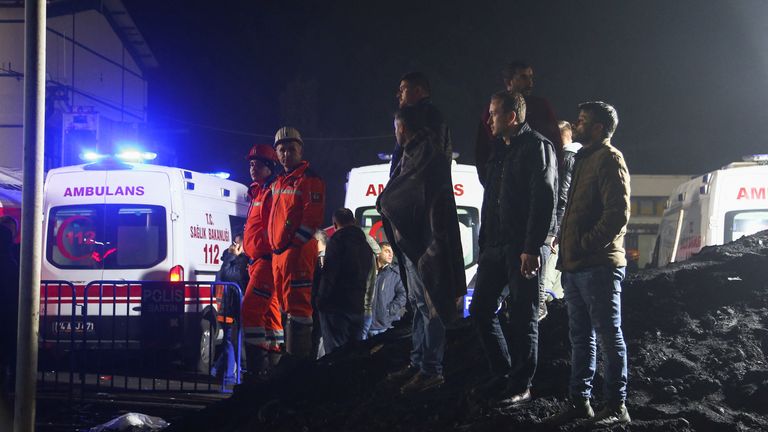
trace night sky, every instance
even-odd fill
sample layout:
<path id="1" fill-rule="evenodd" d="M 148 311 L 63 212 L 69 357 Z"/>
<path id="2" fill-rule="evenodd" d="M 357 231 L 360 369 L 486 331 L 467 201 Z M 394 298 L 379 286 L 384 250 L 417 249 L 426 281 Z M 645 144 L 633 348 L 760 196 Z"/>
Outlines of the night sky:
<path id="1" fill-rule="evenodd" d="M 612 142 L 623 151 L 632 174 L 698 174 L 714 169 L 748 154 L 768 152 L 763 138 L 768 134 L 765 105 L 768 86 L 768 1 L 509 1 L 230 1 L 223 2 L 123 0 L 161 66 L 150 72 L 149 105 L 151 139 L 177 148 L 180 166 L 203 171 L 230 170 L 236 180 L 248 181 L 244 155 L 253 142 L 271 143 L 274 132 L 282 123 L 296 126 L 306 138 L 305 156 L 328 183 L 330 208 L 342 205 L 345 174 L 352 167 L 377 163 L 376 153 L 392 150 L 392 113 L 396 106 L 394 96 L 401 74 L 420 69 L 431 77 L 434 101 L 448 119 L 460 163 L 474 163 L 473 148 L 478 121 L 492 93 L 502 88 L 500 70 L 507 61 L 520 58 L 533 65 L 536 79 L 534 93 L 549 99 L 560 119 L 575 119 L 577 103 L 601 99 L 616 106 L 621 121 Z"/>

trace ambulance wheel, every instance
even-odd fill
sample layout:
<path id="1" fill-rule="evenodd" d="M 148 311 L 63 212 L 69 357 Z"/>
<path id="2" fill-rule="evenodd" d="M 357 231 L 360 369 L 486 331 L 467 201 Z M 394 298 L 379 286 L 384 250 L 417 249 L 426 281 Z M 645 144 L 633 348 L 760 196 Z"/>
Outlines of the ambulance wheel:
<path id="1" fill-rule="evenodd" d="M 197 355 L 197 372 L 205 374 L 209 374 L 215 359 L 215 339 L 217 330 L 215 321 L 204 318 L 200 320 L 200 328 Z"/>

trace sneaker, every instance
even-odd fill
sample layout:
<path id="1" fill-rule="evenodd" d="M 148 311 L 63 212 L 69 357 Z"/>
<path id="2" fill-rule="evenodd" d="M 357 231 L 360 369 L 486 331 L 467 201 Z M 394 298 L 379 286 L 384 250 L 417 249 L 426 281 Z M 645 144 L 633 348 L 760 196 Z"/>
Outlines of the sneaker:
<path id="1" fill-rule="evenodd" d="M 565 410 L 559 413 L 546 418 L 544 422 L 551 426 L 559 426 L 564 425 L 578 419 L 591 419 L 595 416 L 593 408 L 592 408 L 588 399 L 575 399 L 570 402 Z"/>
<path id="2" fill-rule="evenodd" d="M 592 420 L 592 425 L 596 427 L 607 427 L 622 424 L 627 424 L 632 422 L 624 401 L 618 404 L 610 404 L 598 413 Z"/>
<path id="3" fill-rule="evenodd" d="M 541 321 L 546 318 L 548 314 L 548 310 L 546 302 L 542 300 L 540 303 L 539 307 L 538 316 L 538 321 Z"/>
<path id="4" fill-rule="evenodd" d="M 419 372 L 400 388 L 402 394 L 416 393 L 441 386 L 444 382 L 444 377 L 440 374 L 435 375 Z"/>
<path id="5" fill-rule="evenodd" d="M 520 407 L 529 403 L 533 399 L 530 390 L 531 389 L 527 389 L 521 393 L 516 394 L 504 399 L 498 401 L 494 404 L 498 408 L 505 408 L 507 409 Z"/>
<path id="6" fill-rule="evenodd" d="M 397 371 L 390 373 L 386 376 L 386 380 L 391 382 L 395 382 L 408 380 L 412 378 L 419 372 L 419 368 L 409 364 L 409 365 Z"/>

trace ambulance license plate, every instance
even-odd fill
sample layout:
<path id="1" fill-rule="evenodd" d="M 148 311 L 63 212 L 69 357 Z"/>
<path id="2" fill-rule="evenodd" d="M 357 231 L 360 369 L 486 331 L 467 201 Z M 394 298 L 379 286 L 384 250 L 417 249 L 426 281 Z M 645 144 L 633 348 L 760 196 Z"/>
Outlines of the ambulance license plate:
<path id="1" fill-rule="evenodd" d="M 78 321 L 74 322 L 68 321 L 57 321 L 53 323 L 53 333 L 62 333 L 69 334 L 73 332 L 77 333 L 81 333 L 85 330 L 86 333 L 93 333 L 95 327 L 93 322 L 86 322 Z"/>

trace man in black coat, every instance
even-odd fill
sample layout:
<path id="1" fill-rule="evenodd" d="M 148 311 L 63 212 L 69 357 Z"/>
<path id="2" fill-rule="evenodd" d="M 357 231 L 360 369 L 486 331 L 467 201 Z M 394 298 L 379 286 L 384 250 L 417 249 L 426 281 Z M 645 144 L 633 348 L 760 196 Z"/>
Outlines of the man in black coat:
<path id="1" fill-rule="evenodd" d="M 539 254 L 547 236 L 554 215 L 557 185 L 557 164 L 554 147 L 546 138 L 531 129 L 525 121 L 526 107 L 522 94 L 505 92 L 496 93 L 492 98 L 489 109 L 489 124 L 494 135 L 499 139 L 494 144 L 496 148 L 487 167 L 488 176 L 484 192 L 480 238 L 480 253 L 476 283 L 470 310 L 477 332 L 490 366 L 492 377 L 488 382 L 475 389 L 475 393 L 493 399 L 502 399 L 507 406 L 524 404 L 531 399 L 530 387 L 537 363 L 539 290 L 538 279 L 541 263 Z M 496 312 L 504 285 L 509 285 L 510 293 L 506 302 L 509 318 L 507 331 L 503 332 Z"/>
<path id="2" fill-rule="evenodd" d="M 392 380 L 398 381 L 410 378 L 401 388 L 402 393 L 418 392 L 441 385 L 444 381 L 442 374 L 442 362 L 445 346 L 445 328 L 458 318 L 456 300 L 467 292 L 462 248 L 450 167 L 437 134 L 425 124 L 424 113 L 414 106 L 405 106 L 395 116 L 396 136 L 403 149 L 403 158 L 396 172 L 380 195 L 377 204 L 387 236 L 392 243 L 399 260 L 404 269 L 401 275 L 408 290 L 408 296 L 414 312 L 412 331 L 413 346 L 409 366 L 389 376 Z"/>
<path id="3" fill-rule="evenodd" d="M 334 211 L 333 220 L 336 231 L 327 243 L 323 269 L 316 301 L 319 311 L 324 350 L 326 355 L 350 341 L 362 340 L 364 300 L 369 272 L 371 271 L 373 254 L 363 231 L 358 227 L 353 214 L 350 209 L 342 208 Z"/>

